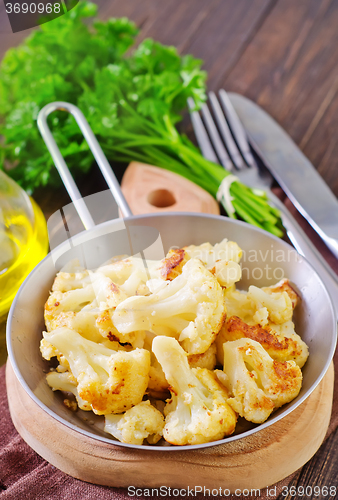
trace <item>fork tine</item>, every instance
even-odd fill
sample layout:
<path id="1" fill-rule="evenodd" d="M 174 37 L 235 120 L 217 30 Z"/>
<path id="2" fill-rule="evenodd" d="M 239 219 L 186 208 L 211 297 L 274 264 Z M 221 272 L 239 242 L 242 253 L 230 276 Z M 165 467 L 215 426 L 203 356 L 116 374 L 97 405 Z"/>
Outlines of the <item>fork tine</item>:
<path id="1" fill-rule="evenodd" d="M 213 146 L 212 146 L 199 113 L 199 112 L 194 110 L 195 104 L 193 98 L 189 97 L 188 100 L 188 106 L 190 111 L 190 115 L 193 127 L 198 144 L 204 157 L 209 160 L 215 163 L 218 163 L 218 159 L 215 154 Z"/>
<path id="2" fill-rule="evenodd" d="M 201 111 L 204 122 L 212 143 L 213 144 L 220 161 L 224 168 L 232 172 L 234 166 L 232 160 L 231 160 L 227 151 L 223 144 L 222 140 L 216 127 L 208 107 L 207 104 L 203 104 Z"/>
<path id="3" fill-rule="evenodd" d="M 246 162 L 250 166 L 256 166 L 256 162 L 251 152 L 246 133 L 230 100 L 225 90 L 221 89 L 219 92 L 220 99 L 224 110 L 224 112 L 232 130 L 237 143 L 238 147 Z"/>
<path id="4" fill-rule="evenodd" d="M 234 164 L 237 169 L 241 169 L 245 167 L 243 159 L 237 145 L 234 140 L 230 129 L 218 100 L 214 92 L 209 92 L 209 97 L 212 109 L 218 125 L 219 130 L 223 138 L 225 144 L 228 150 L 230 156 Z"/>

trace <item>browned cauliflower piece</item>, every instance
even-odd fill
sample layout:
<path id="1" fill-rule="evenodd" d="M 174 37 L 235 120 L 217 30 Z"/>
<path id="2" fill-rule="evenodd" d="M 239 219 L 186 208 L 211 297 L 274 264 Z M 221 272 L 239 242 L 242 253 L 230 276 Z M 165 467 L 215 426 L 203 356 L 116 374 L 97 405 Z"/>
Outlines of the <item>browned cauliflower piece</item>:
<path id="1" fill-rule="evenodd" d="M 301 299 L 299 295 L 291 285 L 288 279 L 287 280 L 286 278 L 281 280 L 281 281 L 274 285 L 269 287 L 263 287 L 262 289 L 266 292 L 271 294 L 276 293 L 286 292 L 291 300 L 293 309 L 297 306 Z"/>
<path id="2" fill-rule="evenodd" d="M 199 354 L 194 354 L 188 355 L 188 361 L 191 368 L 205 368 L 209 370 L 213 370 L 217 363 L 216 352 L 217 352 L 215 343 L 213 343 L 208 349 L 205 353 Z"/>
<path id="3" fill-rule="evenodd" d="M 91 404 L 83 400 L 79 395 L 77 389 L 77 381 L 70 371 L 60 373 L 56 371 L 52 371 L 47 374 L 46 378 L 48 385 L 52 388 L 53 392 L 58 390 L 67 393 L 71 393 L 75 396 L 78 407 L 83 410 L 88 411 L 92 410 Z"/>
<path id="4" fill-rule="evenodd" d="M 242 338 L 237 340 L 224 343 L 224 363 L 223 370 L 226 375 L 222 380 L 231 395 L 227 403 L 242 417 L 254 423 L 263 423 L 269 416 L 273 410 L 293 400 L 299 393 L 302 383 L 302 372 L 294 361 L 277 362 L 273 360 L 259 343 L 250 339 Z"/>
<path id="5" fill-rule="evenodd" d="M 79 333 L 67 328 L 60 328 L 50 332 L 44 332 L 44 339 L 54 346 L 68 361 L 71 373 L 77 381 L 77 391 L 80 398 L 89 403 L 96 414 L 121 413 L 141 402 L 147 388 L 149 379 L 150 357 L 149 352 L 143 349 L 136 349 L 130 352 L 118 351 L 113 351 L 102 345 L 83 338 Z"/>
<path id="6" fill-rule="evenodd" d="M 181 248 L 177 249 L 170 249 L 165 259 L 162 260 L 159 268 L 159 272 L 162 279 L 168 280 L 172 280 L 181 274 L 183 267 L 190 258 L 187 254 L 184 249 Z"/>
<path id="7" fill-rule="evenodd" d="M 104 430 L 112 435 L 121 442 L 139 445 L 142 445 L 145 439 L 150 444 L 156 444 L 161 438 L 163 434 L 164 418 L 161 412 L 153 406 L 148 399 L 136 405 L 122 414 L 116 415 L 105 415 L 105 425 Z"/>
<path id="8" fill-rule="evenodd" d="M 264 327 L 258 324 L 253 325 L 249 325 L 236 316 L 231 316 L 225 323 L 218 335 L 216 341 L 220 353 L 223 357 L 223 346 L 224 342 L 236 340 L 242 338 L 248 338 L 259 342 L 273 359 L 277 361 L 286 361 L 293 360 L 301 368 L 305 363 L 308 357 L 308 348 L 304 341 L 294 332 L 294 325 L 291 321 L 280 325 L 276 325 L 270 324 Z"/>
<path id="9" fill-rule="evenodd" d="M 180 445 L 204 443 L 221 439 L 235 430 L 237 416 L 227 403 L 228 392 L 219 382 L 215 374 L 207 369 L 190 367 L 188 361 L 186 353 L 174 338 L 159 336 L 153 339 L 153 351 L 161 365 L 167 379 L 170 385 L 171 399 L 167 404 L 164 411 L 166 417 L 163 437 L 171 444 Z"/>
<path id="10" fill-rule="evenodd" d="M 197 354 L 205 352 L 211 345 L 222 325 L 225 317 L 225 309 L 222 289 L 216 279 L 203 265 L 198 259 L 190 259 L 184 266 L 181 274 L 171 281 L 163 282 L 163 286 L 149 296 L 130 297 L 117 306 L 112 316 L 113 324 L 118 331 L 124 334 L 141 330 L 147 330 L 157 335 L 167 335 L 176 337 L 189 354 Z"/>
<path id="11" fill-rule="evenodd" d="M 248 297 L 256 304 L 256 311 L 262 308 L 266 308 L 268 313 L 268 317 L 273 323 L 280 324 L 292 319 L 293 311 L 292 302 L 288 293 L 285 291 L 271 292 L 273 291 L 266 292 L 261 288 L 251 285 L 248 290 Z"/>
<path id="12" fill-rule="evenodd" d="M 152 343 L 155 335 L 150 332 L 146 332 L 145 340 L 144 344 L 144 348 L 148 350 L 150 354 L 151 364 L 149 372 L 149 381 L 147 390 L 147 394 L 151 397 L 157 399 L 161 399 L 165 400 L 169 395 L 169 384 L 166 379 L 164 373 L 160 364 L 157 359 L 152 350 Z"/>

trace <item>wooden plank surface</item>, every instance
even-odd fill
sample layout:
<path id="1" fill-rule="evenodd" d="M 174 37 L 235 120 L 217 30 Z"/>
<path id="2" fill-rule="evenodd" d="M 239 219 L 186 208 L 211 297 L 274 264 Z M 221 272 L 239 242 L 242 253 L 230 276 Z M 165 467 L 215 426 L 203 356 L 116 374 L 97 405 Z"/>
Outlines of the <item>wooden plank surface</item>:
<path id="1" fill-rule="evenodd" d="M 210 89 L 224 88 L 241 93 L 254 100 L 270 113 L 286 130 L 299 145 L 338 196 L 338 28 L 338 0 L 207 0 L 125 0 L 97 0 L 100 17 L 104 19 L 110 16 L 127 16 L 132 19 L 142 28 L 139 38 L 152 37 L 163 43 L 176 45 L 182 53 L 190 53 L 204 60 L 209 76 L 208 85 Z M 296 486 L 338 486 L 338 432 L 336 431 L 324 444 L 318 453 L 295 477 L 292 484 Z M 4 15 L 3 0 L 0 0 L 0 58 L 9 47 L 17 45 L 29 32 L 10 34 Z M 59 193 L 39 192 L 38 200 L 49 214 L 69 201 L 62 187 Z M 93 172 L 90 177 L 90 184 L 97 188 L 103 189 Z M 312 498 L 334 499 L 335 495 L 321 495 Z M 310 498 L 299 493 L 291 498 Z M 291 496 L 280 495 L 280 500 Z"/>
<path id="2" fill-rule="evenodd" d="M 277 3 L 265 20 L 263 25 L 243 54 L 230 74 L 219 84 L 227 89 L 242 93 L 257 102 L 275 118 L 301 147 L 337 195 L 338 191 L 337 160 L 335 117 L 338 104 L 338 52 L 336 48 L 338 44 L 338 2 L 329 0 L 301 0 L 297 2 L 285 0 Z"/>

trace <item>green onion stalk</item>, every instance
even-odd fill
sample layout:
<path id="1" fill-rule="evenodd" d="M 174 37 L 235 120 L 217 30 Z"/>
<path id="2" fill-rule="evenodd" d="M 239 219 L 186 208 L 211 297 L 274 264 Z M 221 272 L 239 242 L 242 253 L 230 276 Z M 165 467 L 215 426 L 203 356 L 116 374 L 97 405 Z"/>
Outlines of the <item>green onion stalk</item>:
<path id="1" fill-rule="evenodd" d="M 267 195 L 263 190 L 253 189 L 243 184 L 230 172 L 226 170 L 221 166 L 204 158 L 196 147 L 185 136 L 181 136 L 165 117 L 162 122 L 155 125 L 145 117 L 141 117 L 143 133 L 134 134 L 126 130 L 119 130 L 111 129 L 108 141 L 101 141 L 101 145 L 108 158 L 118 161 L 127 162 L 134 160 L 164 168 L 188 179 L 208 192 L 220 202 L 229 217 L 235 219 L 239 218 L 255 226 L 265 230 L 279 237 L 283 237 L 282 227 L 278 210 L 270 205 Z M 119 103 L 132 115 L 136 112 L 123 100 Z"/>

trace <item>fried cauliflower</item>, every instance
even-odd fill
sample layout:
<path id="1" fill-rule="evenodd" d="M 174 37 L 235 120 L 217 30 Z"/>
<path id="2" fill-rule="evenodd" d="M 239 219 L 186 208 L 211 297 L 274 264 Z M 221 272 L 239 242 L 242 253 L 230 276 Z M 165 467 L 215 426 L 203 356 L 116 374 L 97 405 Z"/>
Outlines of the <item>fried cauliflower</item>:
<path id="1" fill-rule="evenodd" d="M 281 324 L 292 319 L 293 311 L 300 299 L 298 295 L 292 287 L 286 278 L 275 285 L 268 287 L 259 288 L 251 285 L 248 292 L 231 289 L 226 291 L 224 297 L 228 316 L 237 316 L 247 323 L 251 325 L 253 321 L 264 326 L 269 320 L 277 324 Z"/>
<path id="2" fill-rule="evenodd" d="M 61 292 L 63 293 L 72 290 L 83 288 L 91 283 L 91 279 L 88 271 L 83 269 L 83 270 L 76 272 L 69 272 L 61 271 L 57 274 L 52 286 L 52 292 Z"/>
<path id="3" fill-rule="evenodd" d="M 162 441 L 178 446 L 205 443 L 222 439 L 234 432 L 238 416 L 257 424 L 264 422 L 274 410 L 296 398 L 301 388 L 303 367 L 309 355 L 308 347 L 295 330 L 293 311 L 302 298 L 286 278 L 271 286 L 259 288 L 253 285 L 245 292 L 236 288 L 242 274 L 241 263 L 242 251 L 237 243 L 224 239 L 219 243 L 172 247 L 163 260 L 144 260 L 140 255 L 114 257 L 94 270 L 84 269 L 77 260 L 72 261 L 57 274 L 45 307 L 46 330 L 40 344 L 41 355 L 47 360 L 58 359 L 45 378 L 51 389 L 64 395 L 63 404 L 71 410 L 93 411 L 98 416 L 94 423 L 105 420 L 104 431 L 122 442 L 137 445 Z"/>
<path id="4" fill-rule="evenodd" d="M 148 350 L 150 354 L 151 364 L 149 372 L 149 380 L 147 390 L 147 394 L 152 398 L 165 400 L 169 395 L 169 384 L 166 379 L 163 371 L 161 366 L 152 350 L 152 342 L 155 336 L 155 335 L 150 332 L 146 332 L 145 340 L 144 344 L 144 348 Z"/>
<path id="5" fill-rule="evenodd" d="M 170 249 L 165 259 L 162 260 L 159 269 L 159 273 L 162 279 L 167 280 L 172 280 L 181 274 L 183 267 L 190 258 L 186 251 L 183 249 Z"/>
<path id="6" fill-rule="evenodd" d="M 200 260 L 205 266 L 209 270 L 213 269 L 217 261 L 232 261 L 236 263 L 239 263 L 242 256 L 242 251 L 237 243 L 223 239 L 220 243 L 216 243 L 214 246 L 209 243 L 204 243 L 200 245 L 192 245 L 184 247 L 184 249 L 189 258 L 196 258 Z"/>
<path id="7" fill-rule="evenodd" d="M 135 257 L 130 257 L 99 267 L 97 271 L 110 278 L 112 282 L 119 286 L 121 290 L 129 296 L 138 295 L 147 295 L 149 291 L 145 284 L 149 279 L 161 277 L 159 271 L 160 261 L 147 260 L 134 256 Z"/>
<path id="8" fill-rule="evenodd" d="M 235 289 L 230 289 L 225 291 L 224 296 L 225 305 L 228 317 L 233 316 L 237 316 L 241 318 L 244 322 L 250 322 L 257 310 L 256 305 L 249 296 L 247 292 Z"/>
<path id="9" fill-rule="evenodd" d="M 264 328 L 259 324 L 249 325 L 236 316 L 231 316 L 225 323 L 218 335 L 216 340 L 216 344 L 223 357 L 223 346 L 224 342 L 236 340 L 242 338 L 247 338 L 259 342 L 273 359 L 277 361 L 295 361 L 298 366 L 302 368 L 308 357 L 308 348 L 305 343 L 295 331 L 293 322 L 289 321 L 281 325 L 276 325 L 269 322 Z"/>
<path id="10" fill-rule="evenodd" d="M 203 265 L 198 259 L 191 259 L 184 266 L 181 274 L 171 281 L 166 282 L 166 286 L 157 292 L 148 296 L 130 297 L 117 306 L 112 316 L 113 324 L 119 332 L 124 333 L 141 330 L 148 330 L 157 335 L 166 335 L 176 337 L 189 354 L 197 354 L 205 352 L 211 345 L 222 325 L 225 317 L 225 309 L 222 290 L 216 279 Z"/>
<path id="11" fill-rule="evenodd" d="M 49 361 L 50 360 L 55 357 L 58 360 L 59 364 L 57 367 L 57 371 L 60 372 L 65 372 L 69 370 L 70 370 L 70 366 L 67 360 L 64 355 L 49 342 L 44 338 L 42 338 L 40 342 L 40 351 L 42 355 L 43 358 Z"/>
<path id="12" fill-rule="evenodd" d="M 69 364 L 71 373 L 77 381 L 77 391 L 81 399 L 90 403 L 95 414 L 121 413 L 141 402 L 146 390 L 149 378 L 150 358 L 149 352 L 143 349 L 136 349 L 130 352 L 114 351 L 102 345 L 83 338 L 79 333 L 67 328 L 60 328 L 50 332 L 44 332 L 43 335 L 46 341 L 53 345 L 58 351 L 63 353 Z"/>
<path id="13" fill-rule="evenodd" d="M 293 311 L 292 302 L 287 291 L 272 292 L 268 293 L 262 289 L 252 285 L 248 290 L 248 298 L 254 302 L 257 310 L 264 307 L 267 309 L 269 319 L 276 324 L 280 324 L 292 319 Z"/>
<path id="14" fill-rule="evenodd" d="M 145 336 L 145 330 L 131 331 L 126 333 L 118 331 L 113 323 L 112 317 L 115 310 L 115 308 L 111 309 L 112 310 L 107 309 L 102 312 L 97 316 L 95 325 L 98 330 L 99 334 L 103 337 L 113 342 L 117 342 L 123 345 L 129 345 L 135 348 L 143 348 Z"/>
<path id="15" fill-rule="evenodd" d="M 269 287 L 263 287 L 262 290 L 270 294 L 282 292 L 286 292 L 289 296 L 291 300 L 293 309 L 295 308 L 300 301 L 300 297 L 296 291 L 291 285 L 288 279 L 285 278 L 281 280 L 281 281 L 274 285 Z"/>
<path id="16" fill-rule="evenodd" d="M 164 418 L 161 412 L 153 406 L 148 399 L 136 405 L 132 408 L 128 410 L 123 414 L 117 415 L 106 415 L 104 431 L 112 435 L 121 442 L 138 445 L 142 445 L 145 439 L 147 440 L 149 444 L 156 444 L 161 438 L 163 434 Z"/>
<path id="17" fill-rule="evenodd" d="M 46 378 L 47 384 L 51 387 L 53 391 L 61 391 L 67 393 L 72 393 L 75 397 L 77 402 L 77 406 L 81 409 L 87 411 L 93 410 L 91 404 L 83 400 L 79 395 L 77 389 L 77 382 L 74 376 L 69 371 L 60 373 L 55 371 L 52 371 L 47 374 Z"/>
<path id="18" fill-rule="evenodd" d="M 256 423 L 263 423 L 275 409 L 294 399 L 299 393 L 302 382 L 302 372 L 294 361 L 277 362 L 273 360 L 261 345 L 252 339 L 242 338 L 231 342 L 225 342 L 223 346 L 224 356 L 224 363 L 223 370 L 226 375 L 222 380 L 229 392 L 230 396 L 228 403 L 239 415 L 249 421 Z"/>
<path id="19" fill-rule="evenodd" d="M 213 372 L 200 368 L 190 368 L 186 353 L 174 338 L 159 336 L 153 339 L 153 351 L 161 365 L 170 386 L 171 398 L 167 403 L 164 412 L 166 416 L 163 434 L 166 441 L 175 445 L 198 444 L 218 440 L 234 431 L 236 424 L 236 414 L 227 403 L 228 395 L 226 390 L 219 382 Z"/>
<path id="20" fill-rule="evenodd" d="M 213 370 L 217 363 L 216 353 L 217 351 L 215 342 L 202 354 L 192 354 L 188 355 L 188 360 L 190 367 L 195 368 L 206 368 L 209 370 Z"/>
<path id="21" fill-rule="evenodd" d="M 220 284 L 224 288 L 230 288 L 241 279 L 241 269 L 239 262 L 242 256 L 242 251 L 236 243 L 225 239 L 213 246 L 209 243 L 204 243 L 201 245 L 191 245 L 183 248 L 187 259 L 188 258 L 198 258 L 208 270 L 214 274 Z"/>

